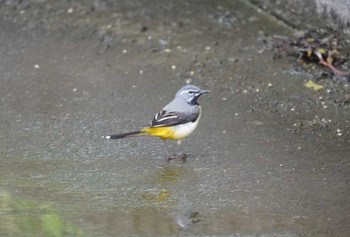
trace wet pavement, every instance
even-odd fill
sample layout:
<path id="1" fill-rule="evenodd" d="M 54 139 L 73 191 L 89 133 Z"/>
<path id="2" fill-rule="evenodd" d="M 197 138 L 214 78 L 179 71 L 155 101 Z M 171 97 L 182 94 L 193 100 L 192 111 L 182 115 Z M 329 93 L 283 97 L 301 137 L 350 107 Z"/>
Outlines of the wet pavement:
<path id="1" fill-rule="evenodd" d="M 176 3 L 156 1 L 94 1 L 90 3 L 50 1 L 23 1 L 18 6 L 7 3 L 2 5 L 2 20 L 0 24 L 0 112 L 0 235 L 5 236 L 350 236 L 350 175 L 349 82 L 340 80 L 322 79 L 317 81 L 326 88 L 317 92 L 303 85 L 313 76 L 296 69 L 289 58 L 274 60 L 259 39 L 260 33 L 287 35 L 292 33 L 289 28 L 243 2 L 209 1 Z M 137 129 L 148 124 L 154 114 L 172 99 L 177 89 L 189 82 L 210 90 L 210 94 L 200 98 L 203 114 L 197 130 L 179 146 L 174 142 L 168 142 L 169 149 L 179 153 L 184 152 L 190 156 L 185 163 L 177 160 L 165 162 L 166 150 L 162 141 L 154 138 L 144 137 L 113 141 L 104 140 L 100 136 Z"/>

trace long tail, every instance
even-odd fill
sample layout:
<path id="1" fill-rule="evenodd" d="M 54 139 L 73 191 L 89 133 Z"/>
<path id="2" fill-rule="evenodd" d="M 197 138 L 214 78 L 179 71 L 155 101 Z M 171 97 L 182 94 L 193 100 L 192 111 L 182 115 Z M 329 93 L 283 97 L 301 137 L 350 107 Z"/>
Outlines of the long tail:
<path id="1" fill-rule="evenodd" d="M 119 139 L 124 138 L 131 137 L 139 135 L 145 135 L 145 133 L 141 130 L 137 130 L 139 131 L 134 131 L 125 133 L 112 135 L 104 136 L 103 137 L 103 138 L 110 139 Z"/>

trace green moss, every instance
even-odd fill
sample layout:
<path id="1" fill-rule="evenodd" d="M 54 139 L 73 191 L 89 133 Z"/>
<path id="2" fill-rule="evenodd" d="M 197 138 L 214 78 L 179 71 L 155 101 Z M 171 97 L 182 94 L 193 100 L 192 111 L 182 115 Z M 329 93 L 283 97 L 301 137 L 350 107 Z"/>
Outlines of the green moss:
<path id="1" fill-rule="evenodd" d="M 81 229 L 68 221 L 64 220 L 60 214 L 59 210 L 52 205 L 31 200 L 25 200 L 12 197 L 9 193 L 4 192 L 0 194 L 0 235 L 11 236 L 45 236 L 49 237 L 78 236 L 83 236 Z"/>

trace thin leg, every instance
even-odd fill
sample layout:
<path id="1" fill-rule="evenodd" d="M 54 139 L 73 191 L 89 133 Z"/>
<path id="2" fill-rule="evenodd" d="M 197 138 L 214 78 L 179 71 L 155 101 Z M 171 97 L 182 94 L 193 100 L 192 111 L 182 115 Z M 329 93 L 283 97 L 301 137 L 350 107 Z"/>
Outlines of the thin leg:
<path id="1" fill-rule="evenodd" d="M 188 158 L 192 155 L 189 155 L 184 152 L 182 154 L 178 156 L 179 160 L 180 158 L 182 162 L 185 163 L 187 159 Z M 179 145 L 181 145 L 181 141 L 183 140 L 178 140 L 177 143 Z"/>
<path id="2" fill-rule="evenodd" d="M 189 156 L 187 154 L 183 153 L 179 158 L 181 159 L 182 163 L 185 163 L 186 161 Z"/>
<path id="3" fill-rule="evenodd" d="M 173 159 L 174 159 L 176 158 L 172 157 L 170 153 L 167 145 L 166 140 L 162 140 L 164 141 L 164 145 L 167 152 L 166 160 L 169 161 Z"/>

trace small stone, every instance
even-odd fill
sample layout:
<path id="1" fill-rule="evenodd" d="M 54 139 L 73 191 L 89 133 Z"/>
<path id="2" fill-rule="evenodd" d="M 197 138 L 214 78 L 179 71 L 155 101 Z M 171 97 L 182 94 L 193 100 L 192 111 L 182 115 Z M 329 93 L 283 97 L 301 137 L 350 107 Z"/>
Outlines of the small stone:
<path id="1" fill-rule="evenodd" d="M 337 136 L 342 136 L 343 135 L 342 130 L 338 128 L 336 131 L 337 132 Z"/>

